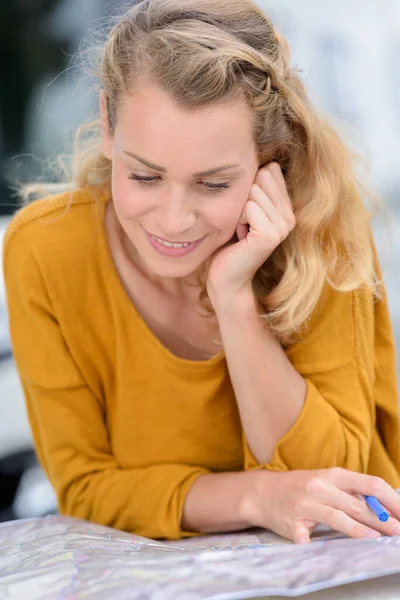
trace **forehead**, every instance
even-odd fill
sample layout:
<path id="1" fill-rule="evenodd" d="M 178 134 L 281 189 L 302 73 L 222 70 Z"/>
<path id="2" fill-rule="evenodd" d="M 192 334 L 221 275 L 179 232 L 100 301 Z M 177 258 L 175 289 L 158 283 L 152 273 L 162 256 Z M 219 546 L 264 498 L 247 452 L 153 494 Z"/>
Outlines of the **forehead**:
<path id="1" fill-rule="evenodd" d="M 123 97 L 119 108 L 117 130 L 126 143 L 130 140 L 139 144 L 147 143 L 155 148 L 159 145 L 164 146 L 177 147 L 184 145 L 193 148 L 200 147 L 219 152 L 234 148 L 246 150 L 254 143 L 254 138 L 251 114 L 244 98 L 229 99 L 223 103 L 217 103 L 191 109 L 181 106 L 164 91 L 156 86 L 143 85 L 130 94 Z"/>

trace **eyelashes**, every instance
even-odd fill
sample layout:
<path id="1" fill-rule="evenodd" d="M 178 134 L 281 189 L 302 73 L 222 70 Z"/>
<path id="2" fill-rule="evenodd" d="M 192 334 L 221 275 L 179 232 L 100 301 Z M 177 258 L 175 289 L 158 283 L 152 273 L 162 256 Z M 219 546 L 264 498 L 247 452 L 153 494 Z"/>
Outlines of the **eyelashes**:
<path id="1" fill-rule="evenodd" d="M 160 178 L 158 177 L 147 177 L 139 176 L 135 174 L 129 174 L 128 179 L 132 180 L 145 187 L 150 187 L 156 183 Z M 203 186 L 205 193 L 217 193 L 230 188 L 231 186 L 227 183 L 216 184 L 204 182 L 198 182 Z"/>

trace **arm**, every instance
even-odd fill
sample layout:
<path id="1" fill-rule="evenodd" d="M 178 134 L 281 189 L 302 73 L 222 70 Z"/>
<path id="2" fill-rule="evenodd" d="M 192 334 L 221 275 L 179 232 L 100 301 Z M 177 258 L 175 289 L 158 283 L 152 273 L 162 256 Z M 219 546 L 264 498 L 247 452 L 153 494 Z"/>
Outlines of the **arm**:
<path id="1" fill-rule="evenodd" d="M 60 512 L 149 537 L 177 538 L 190 533 L 181 531 L 180 520 L 186 495 L 195 479 L 200 475 L 208 473 L 207 469 L 183 464 L 166 464 L 130 469 L 121 469 L 114 456 L 106 425 L 105 400 L 89 388 L 65 341 L 39 268 L 32 253 L 30 244 L 25 246 L 22 229 L 5 247 L 4 268 L 11 335 L 15 359 L 24 391 L 36 450 L 40 461 L 57 493 Z"/>
<path id="2" fill-rule="evenodd" d="M 196 479 L 186 497 L 182 517 L 182 529 L 189 531 L 198 531 L 204 533 L 211 533 L 237 531 L 249 528 L 257 524 L 253 515 L 253 508 L 255 492 L 260 476 L 266 476 L 268 486 L 268 478 L 271 474 L 267 472 L 252 471 L 244 472 L 216 473 L 202 475 Z M 266 525 L 259 522 L 260 526 Z"/>
<path id="3" fill-rule="evenodd" d="M 393 483 L 398 479 L 388 454 L 389 444 L 383 446 L 383 419 L 376 413 L 384 393 L 377 399 L 374 388 L 376 353 L 388 353 L 377 345 L 375 326 L 376 315 L 372 293 L 363 287 L 348 293 L 333 291 L 327 284 L 317 309 L 308 322 L 304 338 L 287 350 L 287 358 L 256 313 L 252 285 L 257 270 L 294 228 L 296 221 L 283 174 L 278 163 L 272 162 L 259 170 L 237 224 L 236 239 L 214 254 L 208 270 L 207 292 L 218 318 L 222 340 L 245 435 L 244 445 L 246 469 L 263 467 L 276 471 L 323 468 L 335 465 L 366 472 L 369 468 L 370 454 L 375 457 L 375 473 L 382 466 Z M 391 422 L 386 418 L 386 429 L 390 428 L 398 440 L 398 427 L 393 428 L 393 412 L 399 419 L 393 381 L 385 384 L 391 407 Z M 390 370 L 386 379 L 393 380 L 393 374 Z"/>
<path id="4" fill-rule="evenodd" d="M 271 461 L 276 444 L 291 428 L 301 413 L 306 398 L 306 383 L 290 362 L 281 346 L 268 329 L 258 314 L 254 296 L 251 290 L 248 294 L 221 303 L 215 302 L 215 307 L 230 375 L 237 401 L 243 429 L 252 453 L 261 464 Z"/>
<path id="5" fill-rule="evenodd" d="M 242 305 L 229 310 L 227 301 L 216 305 L 227 361 L 236 395 L 245 435 L 245 469 L 264 467 L 277 471 L 326 468 L 336 466 L 347 468 L 356 471 L 367 472 L 372 438 L 375 426 L 374 381 L 374 301 L 371 293 L 363 288 L 349 293 L 337 292 L 327 287 L 303 337 L 287 351 L 287 356 L 283 356 L 283 350 L 273 341 L 263 322 Z"/>
<path id="6" fill-rule="evenodd" d="M 341 496 L 346 476 L 351 492 L 377 494 L 386 507 L 395 514 L 399 512 L 395 492 L 374 486 L 375 478 L 357 474 L 323 474 L 316 472 L 273 473 L 265 470 L 248 472 L 211 474 L 203 468 L 179 464 L 156 465 L 145 468 L 121 469 L 115 459 L 105 423 L 105 406 L 103 400 L 89 388 L 69 351 L 50 301 L 38 267 L 27 247 L 18 248 L 11 242 L 4 253 L 5 276 L 14 354 L 25 391 L 30 421 L 39 458 L 56 490 L 62 512 L 150 537 L 163 537 L 173 539 L 196 532 L 223 531 L 246 528 L 251 524 L 267 527 L 291 539 L 304 540 L 304 529 L 299 531 L 299 517 L 304 516 L 312 529 L 313 520 L 330 523 L 344 533 L 361 535 L 365 529 L 352 520 L 343 522 L 343 514 L 330 510 L 334 506 L 351 514 L 353 499 L 351 495 Z M 326 481 L 335 483 L 332 493 L 327 495 Z M 371 518 L 364 505 L 364 522 Z M 317 500 L 310 503 L 312 493 L 317 494 Z M 337 515 L 340 521 L 332 523 L 332 515 Z M 319 502 L 324 489 L 325 503 Z"/>
<path id="7" fill-rule="evenodd" d="M 22 380 L 37 454 L 57 494 L 59 509 L 62 514 L 73 516 L 147 537 L 177 539 L 192 532 L 182 531 L 180 521 L 186 495 L 197 477 L 209 472 L 205 469 L 182 464 L 163 464 L 131 469 L 121 469 L 117 463 L 111 449 L 100 404 L 85 386 L 68 389 L 46 389 L 30 385 Z"/>

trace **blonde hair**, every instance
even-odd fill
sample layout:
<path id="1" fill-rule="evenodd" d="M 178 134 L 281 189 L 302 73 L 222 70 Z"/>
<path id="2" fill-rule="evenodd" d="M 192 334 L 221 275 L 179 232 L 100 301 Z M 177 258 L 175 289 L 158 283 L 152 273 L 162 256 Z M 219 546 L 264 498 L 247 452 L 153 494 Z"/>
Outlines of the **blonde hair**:
<path id="1" fill-rule="evenodd" d="M 297 72 L 289 66 L 289 48 L 285 39 L 276 31 L 270 18 L 250 0 L 141 0 L 130 8 L 109 31 L 106 43 L 99 51 L 99 68 L 97 74 L 107 98 L 109 129 L 113 133 L 118 117 L 118 108 L 122 97 L 133 89 L 138 78 L 145 74 L 146 80 L 161 87 L 183 106 L 193 109 L 243 94 L 253 114 L 255 139 L 261 165 L 276 160 L 281 165 L 298 223 L 289 236 L 274 252 L 254 276 L 253 288 L 271 329 L 282 342 L 286 342 L 306 323 L 327 284 L 344 293 L 365 285 L 379 296 L 379 284 L 374 268 L 374 253 L 370 224 L 371 216 L 361 200 L 361 193 L 366 193 L 355 176 L 354 156 L 345 145 L 333 126 L 313 108 Z M 74 189 L 96 184 L 111 193 L 111 164 L 100 150 L 100 118 L 78 129 L 69 184 Z M 46 192 L 44 187 L 27 186 L 23 193 Z M 207 300 L 204 282 L 201 300 Z"/>

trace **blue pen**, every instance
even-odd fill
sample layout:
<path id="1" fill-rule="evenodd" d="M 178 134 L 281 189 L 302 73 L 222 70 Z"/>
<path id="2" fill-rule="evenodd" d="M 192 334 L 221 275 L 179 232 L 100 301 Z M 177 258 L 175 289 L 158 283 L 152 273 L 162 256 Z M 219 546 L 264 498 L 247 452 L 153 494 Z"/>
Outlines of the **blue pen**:
<path id="1" fill-rule="evenodd" d="M 389 518 L 389 514 L 381 504 L 376 497 L 372 496 L 368 496 L 364 495 L 364 499 L 365 499 L 367 504 L 369 507 L 375 514 L 379 519 L 382 522 L 386 522 Z"/>

